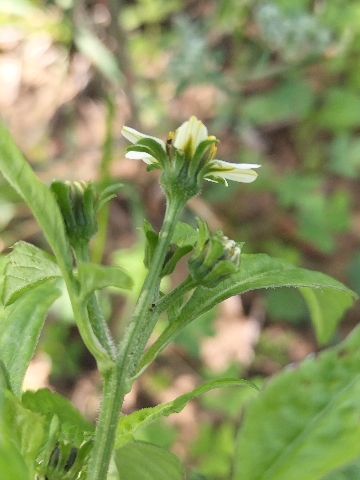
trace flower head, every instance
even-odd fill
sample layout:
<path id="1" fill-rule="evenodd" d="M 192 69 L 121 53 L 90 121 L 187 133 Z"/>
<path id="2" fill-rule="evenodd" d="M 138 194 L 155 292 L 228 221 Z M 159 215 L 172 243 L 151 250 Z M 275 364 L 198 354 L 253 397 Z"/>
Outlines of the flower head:
<path id="1" fill-rule="evenodd" d="M 258 174 L 253 170 L 261 166 L 256 164 L 236 164 L 220 160 L 215 158 L 217 151 L 216 145 L 218 141 L 215 136 L 209 136 L 206 126 L 193 115 L 189 120 L 185 122 L 174 132 L 170 132 L 166 143 L 161 139 L 143 134 L 129 127 L 123 126 L 122 135 L 135 145 L 127 147 L 126 158 L 142 160 L 152 168 L 159 168 L 165 171 L 170 167 L 177 176 L 182 172 L 189 178 L 199 177 L 226 185 L 228 180 L 246 183 L 254 182 Z"/>

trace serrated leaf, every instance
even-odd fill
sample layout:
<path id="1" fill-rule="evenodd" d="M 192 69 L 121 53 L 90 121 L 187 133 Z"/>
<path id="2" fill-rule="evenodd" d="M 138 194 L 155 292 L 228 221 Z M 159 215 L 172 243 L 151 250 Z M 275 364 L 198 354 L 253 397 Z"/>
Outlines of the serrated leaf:
<path id="1" fill-rule="evenodd" d="M 318 341 L 322 344 L 326 343 L 330 339 L 334 332 L 341 317 L 346 310 L 351 307 L 353 300 L 352 295 L 344 295 L 344 291 L 332 289 L 330 293 L 329 293 L 328 289 L 323 290 L 306 288 L 299 288 L 306 302 L 311 313 L 311 317 L 314 325 Z"/>
<path id="2" fill-rule="evenodd" d="M 54 301 L 60 296 L 61 292 L 56 286 L 57 280 L 51 280 L 43 284 L 24 294 L 16 301 L 11 305 L 5 308 L 0 314 L 0 360 L 6 371 L 7 381 L 15 395 L 20 397 L 22 384 L 27 368 L 34 353 L 41 330 L 48 310 Z"/>
<path id="3" fill-rule="evenodd" d="M 221 379 L 214 381 L 208 382 L 197 387 L 189 393 L 178 396 L 175 400 L 152 407 L 142 409 L 128 415 L 121 417 L 118 426 L 115 444 L 115 449 L 132 440 L 134 434 L 138 428 L 143 427 L 161 417 L 168 416 L 173 413 L 179 413 L 186 406 L 188 402 L 196 397 L 213 389 L 231 386 L 246 386 L 257 389 L 256 385 L 248 381 L 240 379 Z"/>
<path id="4" fill-rule="evenodd" d="M 138 441 L 136 442 L 130 442 L 124 445 L 115 452 L 115 461 L 119 475 L 119 480 L 184 480 L 185 476 L 185 471 L 179 460 L 174 454 L 167 450 L 152 444 Z"/>
<path id="5" fill-rule="evenodd" d="M 133 285 L 133 281 L 126 271 L 120 267 L 113 267 L 83 262 L 78 266 L 78 279 L 80 283 L 83 297 L 85 298 L 96 290 L 108 287 L 114 287 L 124 289 L 131 289 Z"/>
<path id="6" fill-rule="evenodd" d="M 258 398 L 252 401 L 245 415 L 243 424 L 240 430 L 236 450 L 233 480 L 312 480 L 318 480 L 331 470 L 347 463 L 359 455 L 360 421 L 360 405 L 359 401 L 360 389 L 360 351 L 359 346 L 360 332 L 359 328 L 351 337 L 337 347 L 324 352 L 318 358 L 305 360 L 298 368 L 285 371 L 273 378 L 266 386 Z"/>
<path id="7" fill-rule="evenodd" d="M 42 250 L 34 246 L 23 241 L 14 243 L 13 250 L 8 257 L 8 263 L 5 270 L 5 275 L 3 289 L 3 300 L 5 305 L 9 305 L 26 292 L 53 278 L 61 278 L 61 273 L 60 269 L 51 256 Z"/>
<path id="8" fill-rule="evenodd" d="M 23 405 L 30 410 L 42 414 L 46 419 L 46 423 L 48 430 L 55 414 L 59 418 L 62 437 L 68 441 L 73 445 L 79 447 L 83 441 L 87 439 L 88 436 L 93 434 L 94 430 L 94 426 L 86 420 L 76 408 L 72 404 L 69 400 L 57 393 L 52 392 L 45 388 L 35 392 L 27 391 L 23 394 L 22 401 Z"/>
<path id="9" fill-rule="evenodd" d="M 213 288 L 198 287 L 181 310 L 177 320 L 167 327 L 159 337 L 143 356 L 138 367 L 138 371 L 143 370 L 177 335 L 183 328 L 195 319 L 215 306 L 222 301 L 232 296 L 256 289 L 283 287 L 306 287 L 314 289 L 320 289 L 324 294 L 322 301 L 317 303 L 320 310 L 324 305 L 325 294 L 329 299 L 334 292 L 344 297 L 340 307 L 333 312 L 332 325 L 340 320 L 346 306 L 350 305 L 357 295 L 342 284 L 334 279 L 322 273 L 299 268 L 270 257 L 264 254 L 253 254 L 249 255 L 243 254 L 239 271 Z M 325 315 L 319 314 L 314 322 L 326 321 Z M 329 334 L 330 328 L 323 327 Z"/>

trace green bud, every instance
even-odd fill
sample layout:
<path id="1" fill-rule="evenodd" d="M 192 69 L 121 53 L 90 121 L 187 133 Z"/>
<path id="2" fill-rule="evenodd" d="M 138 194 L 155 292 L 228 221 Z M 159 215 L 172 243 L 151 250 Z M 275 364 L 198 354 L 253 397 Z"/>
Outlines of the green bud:
<path id="1" fill-rule="evenodd" d="M 81 242 L 88 243 L 92 237 L 97 233 L 97 223 L 96 218 L 97 210 L 97 206 L 99 195 L 92 182 L 60 181 L 54 181 L 51 185 L 51 189 L 54 194 L 61 211 L 64 221 L 68 238 L 72 247 Z"/>
<path id="2" fill-rule="evenodd" d="M 237 271 L 240 265 L 241 245 L 225 236 L 221 231 L 217 231 L 211 237 L 206 224 L 199 222 L 199 240 L 194 254 L 188 262 L 190 274 L 195 281 L 200 285 L 210 288 L 215 287 L 218 283 Z"/>
<path id="3" fill-rule="evenodd" d="M 97 233 L 97 215 L 101 207 L 108 201 L 115 196 L 114 192 L 119 188 L 120 184 L 111 185 L 99 191 L 91 181 L 53 181 L 50 188 L 53 193 L 60 208 L 64 221 L 67 234 L 70 244 L 74 247 L 80 243 L 88 243 L 93 236 Z"/>

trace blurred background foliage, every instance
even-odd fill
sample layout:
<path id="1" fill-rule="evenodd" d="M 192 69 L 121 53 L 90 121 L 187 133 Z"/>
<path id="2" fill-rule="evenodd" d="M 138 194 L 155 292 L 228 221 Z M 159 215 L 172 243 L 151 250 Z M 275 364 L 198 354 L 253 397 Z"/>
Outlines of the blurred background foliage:
<path id="1" fill-rule="evenodd" d="M 165 201 L 157 182 L 157 172 L 146 173 L 144 164 L 123 158 L 126 143 L 119 132 L 124 124 L 163 138 L 194 113 L 207 124 L 209 131 L 220 139 L 218 157 L 228 161 L 263 164 L 255 184 L 205 185 L 201 197 L 191 200 L 182 220 L 193 223 L 196 215 L 207 221 L 211 229 L 221 228 L 229 237 L 245 242 L 244 253 L 262 252 L 332 275 L 360 294 L 360 3 L 355 0 L 307 0 L 262 2 L 247 0 L 0 0 L 0 113 L 17 142 L 43 181 L 49 184 L 52 178 L 93 180 L 102 183 L 118 180 L 124 184 L 109 207 L 99 215 L 99 234 L 92 245 L 93 260 L 122 265 L 134 275 L 138 286 L 126 298 L 111 290 L 103 293 L 101 300 L 114 332 L 120 335 L 145 273 L 142 261 L 143 238 L 140 229 L 144 215 L 159 229 Z M 297 291 L 276 290 L 250 294 L 241 299 L 233 299 L 190 325 L 139 382 L 124 406 L 126 411 L 168 400 L 205 380 L 231 375 L 262 379 L 279 371 L 290 362 L 297 362 L 318 349 L 304 301 Z M 201 475 L 214 480 L 228 478 L 235 430 L 243 407 L 253 392 L 233 390 L 209 393 L 168 422 L 159 422 L 141 433 L 141 438 L 169 446 Z M 52 308 L 34 362 L 35 378 L 69 396 L 90 419 L 96 416 L 99 383 L 93 359 L 84 351 L 65 297 Z M 5 256 L 14 242 L 22 239 L 46 248 L 37 224 L 17 196 L 0 177 L 0 249 Z M 357 323 L 359 305 L 348 314 L 332 341 L 333 345 Z M 181 266 L 163 288 L 177 284 L 185 275 Z"/>

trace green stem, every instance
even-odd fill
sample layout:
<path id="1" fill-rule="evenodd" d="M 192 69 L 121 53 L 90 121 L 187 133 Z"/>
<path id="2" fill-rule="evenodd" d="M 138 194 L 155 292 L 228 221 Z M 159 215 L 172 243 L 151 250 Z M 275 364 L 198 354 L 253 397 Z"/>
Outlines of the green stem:
<path id="1" fill-rule="evenodd" d="M 115 346 L 98 301 L 96 293 L 95 292 L 90 295 L 87 304 L 87 314 L 93 331 L 103 347 L 109 354 L 111 358 L 115 359 L 116 355 Z M 79 242 L 74 249 L 77 265 L 85 262 L 89 262 L 89 248 L 87 242 Z"/>
<path id="2" fill-rule="evenodd" d="M 168 294 L 161 298 L 156 305 L 154 309 L 147 320 L 149 324 L 155 324 L 160 315 L 165 311 L 172 305 L 174 304 L 190 290 L 196 286 L 196 282 L 189 276 L 188 278 Z M 152 348 L 153 346 L 158 344 L 153 344 L 142 356 L 137 366 L 136 370 L 134 374 L 131 378 L 131 382 L 135 381 L 146 369 L 149 365 L 162 351 L 157 348 Z"/>
<path id="3" fill-rule="evenodd" d="M 89 463 L 87 480 L 106 480 L 108 468 L 114 445 L 118 419 L 125 395 L 128 391 L 128 380 L 135 370 L 151 332 L 147 325 L 149 310 L 152 304 L 168 248 L 176 225 L 185 204 L 184 199 L 175 199 L 169 202 L 168 201 L 163 226 L 159 234 L 158 244 L 155 250 L 151 265 L 143 286 L 132 317 L 126 328 L 124 337 L 119 348 L 119 354 L 115 366 L 104 379 L 104 392 L 96 431 L 92 456 Z"/>

